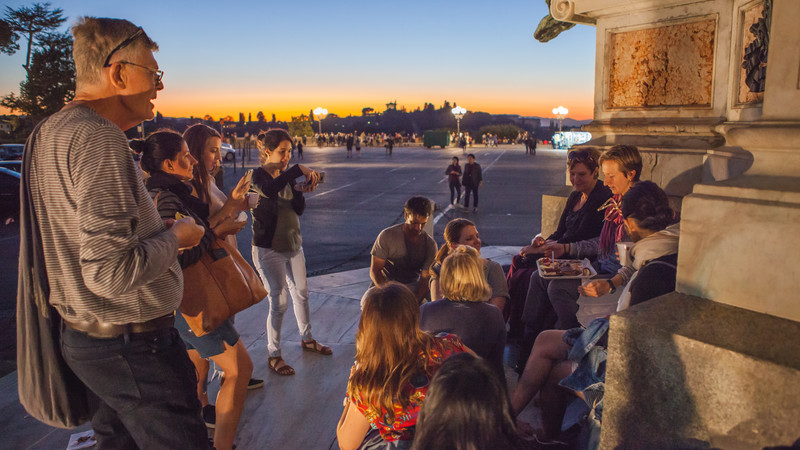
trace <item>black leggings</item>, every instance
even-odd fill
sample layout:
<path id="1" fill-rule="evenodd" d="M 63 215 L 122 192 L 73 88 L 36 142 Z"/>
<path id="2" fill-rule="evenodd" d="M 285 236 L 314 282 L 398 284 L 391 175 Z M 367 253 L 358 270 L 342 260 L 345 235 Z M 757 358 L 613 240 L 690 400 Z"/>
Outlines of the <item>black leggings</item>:
<path id="1" fill-rule="evenodd" d="M 458 201 L 461 194 L 461 187 L 460 182 L 456 180 L 457 181 L 450 181 L 449 186 L 451 195 L 450 198 L 450 203 L 452 204 Z"/>

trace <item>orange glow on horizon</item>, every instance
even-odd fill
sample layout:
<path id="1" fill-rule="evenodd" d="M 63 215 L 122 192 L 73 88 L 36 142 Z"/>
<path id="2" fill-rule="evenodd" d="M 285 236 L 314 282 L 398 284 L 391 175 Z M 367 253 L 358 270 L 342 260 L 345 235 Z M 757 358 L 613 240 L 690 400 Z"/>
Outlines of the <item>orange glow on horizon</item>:
<path id="1" fill-rule="evenodd" d="M 166 117 L 202 117 L 210 115 L 217 120 L 222 117 L 230 116 L 237 120 L 240 112 L 244 114 L 246 121 L 249 113 L 254 121 L 259 110 L 270 120 L 273 113 L 278 121 L 289 121 L 292 116 L 308 115 L 309 111 L 319 106 L 325 107 L 328 111 L 341 117 L 354 116 L 362 116 L 362 108 L 371 107 L 379 114 L 386 109 L 386 104 L 394 99 L 381 101 L 357 100 L 334 100 L 323 102 L 309 102 L 284 100 L 266 102 L 237 99 L 214 99 L 180 98 L 169 96 L 155 100 L 156 110 Z M 555 106 L 563 105 L 569 109 L 568 117 L 577 120 L 593 119 L 593 105 L 591 99 L 562 96 L 559 100 L 541 99 L 531 101 L 524 98 L 510 99 L 475 98 L 471 101 L 455 102 L 471 112 L 483 112 L 491 114 L 515 114 L 523 116 L 553 117 L 551 111 Z M 398 97 L 397 108 L 410 112 L 423 107 L 426 101 L 403 101 Z M 441 107 L 444 100 L 433 102 L 437 109 Z"/>
<path id="2" fill-rule="evenodd" d="M 326 96 L 308 95 L 281 98 L 255 98 L 246 95 L 214 94 L 206 94 L 200 99 L 195 92 L 173 92 L 160 92 L 158 97 L 154 102 L 156 111 L 167 117 L 203 117 L 208 114 L 218 121 L 221 117 L 231 116 L 236 122 L 240 111 L 244 114 L 246 121 L 249 113 L 254 121 L 258 112 L 262 111 L 269 121 L 273 113 L 278 121 L 289 121 L 292 116 L 308 115 L 309 111 L 319 106 L 325 107 L 328 111 L 341 117 L 354 116 L 361 116 L 363 107 L 371 107 L 378 113 L 382 113 L 386 108 L 386 103 L 394 101 L 394 97 L 375 101 L 376 95 L 365 95 L 361 98 L 336 99 Z M 472 112 L 483 112 L 491 114 L 515 114 L 523 116 L 553 117 L 551 111 L 555 106 L 563 105 L 569 109 L 568 117 L 577 120 L 593 119 L 593 101 L 591 92 L 579 93 L 532 95 L 521 94 L 517 97 L 488 92 L 468 95 L 455 103 Z M 437 100 L 418 94 L 405 96 L 397 96 L 397 109 L 405 108 L 409 112 L 422 108 L 427 101 L 433 102 L 437 109 L 442 106 L 444 99 Z M 0 114 L 12 114 L 9 110 L 0 107 Z M 452 106 L 454 100 L 447 98 Z M 314 102 L 313 97 L 322 98 Z"/>

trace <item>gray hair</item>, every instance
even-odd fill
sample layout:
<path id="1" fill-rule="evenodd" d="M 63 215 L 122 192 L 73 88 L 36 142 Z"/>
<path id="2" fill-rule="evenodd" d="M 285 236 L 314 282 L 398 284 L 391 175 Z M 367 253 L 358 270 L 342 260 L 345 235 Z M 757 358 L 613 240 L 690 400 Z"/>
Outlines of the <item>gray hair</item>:
<path id="1" fill-rule="evenodd" d="M 72 28 L 72 32 L 74 40 L 73 49 L 73 55 L 76 71 L 76 86 L 79 90 L 82 85 L 91 85 L 98 82 L 106 59 L 111 51 L 137 31 L 140 28 L 125 19 L 99 18 L 85 16 L 80 18 Z M 143 32 L 140 37 L 136 38 L 131 44 L 117 51 L 120 55 L 128 55 L 142 47 L 148 50 L 157 51 L 159 46 Z"/>

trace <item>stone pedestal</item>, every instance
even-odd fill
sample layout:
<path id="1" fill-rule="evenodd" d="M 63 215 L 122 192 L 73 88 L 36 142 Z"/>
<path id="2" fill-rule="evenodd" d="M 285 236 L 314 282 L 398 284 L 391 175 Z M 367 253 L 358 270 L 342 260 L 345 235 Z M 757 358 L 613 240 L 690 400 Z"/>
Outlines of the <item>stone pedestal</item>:
<path id="1" fill-rule="evenodd" d="M 586 128 L 594 135 L 592 143 L 606 147 L 620 143 L 639 145 L 645 162 L 642 178 L 654 180 L 675 199 L 683 199 L 676 292 L 611 317 L 605 408 L 601 445 L 605 448 L 754 448 L 791 444 L 800 438 L 800 229 L 800 13 L 800 0 L 551 0 L 551 14 L 558 19 L 597 26 L 595 121 Z M 747 52 L 763 62 L 767 46 L 760 42 L 769 42 L 765 90 L 753 93 L 741 61 Z M 768 39 L 755 40 L 750 29 L 769 31 Z"/>
<path id="2" fill-rule="evenodd" d="M 668 448 L 701 448 L 748 449 L 791 444 L 800 437 L 800 416 L 796 413 L 800 400 L 800 354 L 797 350 L 800 323 L 725 305 L 712 301 L 673 292 L 612 316 L 608 348 L 625 350 L 610 352 L 607 364 L 605 406 L 602 428 L 601 448 L 649 449 Z"/>

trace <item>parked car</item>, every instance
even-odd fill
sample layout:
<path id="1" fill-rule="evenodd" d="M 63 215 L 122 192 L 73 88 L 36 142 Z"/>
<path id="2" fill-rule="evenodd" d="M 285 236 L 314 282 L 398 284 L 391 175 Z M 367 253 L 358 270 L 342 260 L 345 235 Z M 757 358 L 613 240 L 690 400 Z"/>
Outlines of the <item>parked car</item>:
<path id="1" fill-rule="evenodd" d="M 0 227 L 10 218 L 18 220 L 20 209 L 20 200 L 19 198 L 21 173 L 21 165 L 22 161 L 0 161 Z"/>
<path id="2" fill-rule="evenodd" d="M 234 161 L 236 157 L 236 153 L 234 149 L 231 144 L 225 143 L 221 143 L 221 151 L 222 157 L 225 161 L 229 162 Z"/>
<path id="3" fill-rule="evenodd" d="M 21 160 L 23 155 L 24 145 L 22 144 L 2 144 L 0 147 L 0 159 L 5 160 Z"/>

